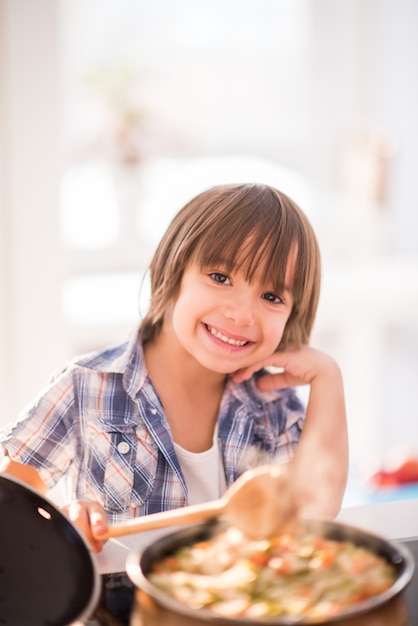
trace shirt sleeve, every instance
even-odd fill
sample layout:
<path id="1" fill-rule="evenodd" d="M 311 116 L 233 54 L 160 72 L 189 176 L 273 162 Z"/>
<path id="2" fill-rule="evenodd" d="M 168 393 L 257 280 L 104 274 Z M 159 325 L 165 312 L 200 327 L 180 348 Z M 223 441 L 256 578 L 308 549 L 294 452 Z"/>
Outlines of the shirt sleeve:
<path id="1" fill-rule="evenodd" d="M 34 403 L 19 416 L 17 420 L 4 428 L 0 433 L 0 458 L 7 454 L 15 461 L 33 466 L 39 473 L 49 488 L 53 487 L 58 480 L 64 475 L 76 455 L 77 438 L 74 420 L 74 391 L 71 373 L 67 372 L 55 379 L 40 395 Z"/>
<path id="2" fill-rule="evenodd" d="M 293 388 L 280 390 L 280 400 L 282 416 L 282 426 L 281 431 L 277 440 L 275 457 L 275 461 L 279 463 L 285 463 L 291 460 L 297 447 L 304 426 L 306 411 L 304 404 L 296 392 Z"/>

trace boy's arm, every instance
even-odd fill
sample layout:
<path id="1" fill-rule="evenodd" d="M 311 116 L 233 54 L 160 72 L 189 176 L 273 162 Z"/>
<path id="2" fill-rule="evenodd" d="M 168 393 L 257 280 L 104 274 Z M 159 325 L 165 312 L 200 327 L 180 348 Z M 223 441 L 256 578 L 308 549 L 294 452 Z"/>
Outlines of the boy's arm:
<path id="1" fill-rule="evenodd" d="M 46 493 L 48 489 L 45 483 L 40 476 L 38 472 L 34 467 L 14 461 L 6 454 L 0 463 L 0 472 L 18 479 L 44 494 Z"/>
<path id="2" fill-rule="evenodd" d="M 299 443 L 291 463 L 292 474 L 295 478 L 301 499 L 302 513 L 306 516 L 316 516 L 335 517 L 340 510 L 347 481 L 348 467 L 348 438 L 342 376 L 339 368 L 333 360 L 311 381 L 305 422 Z"/>
<path id="3" fill-rule="evenodd" d="M 310 385 L 310 390 L 304 427 L 295 453 L 289 468 L 301 502 L 301 513 L 305 516 L 336 517 L 340 509 L 346 484 L 348 471 L 348 439 L 343 384 L 340 368 L 330 356 L 309 346 L 303 346 L 298 350 L 289 350 L 276 353 L 265 362 L 235 373 L 232 377 L 238 382 L 248 378 L 262 367 L 272 366 L 284 370 L 279 373 L 267 374 L 258 378 L 257 385 L 261 390 L 271 390 L 302 385 Z"/>

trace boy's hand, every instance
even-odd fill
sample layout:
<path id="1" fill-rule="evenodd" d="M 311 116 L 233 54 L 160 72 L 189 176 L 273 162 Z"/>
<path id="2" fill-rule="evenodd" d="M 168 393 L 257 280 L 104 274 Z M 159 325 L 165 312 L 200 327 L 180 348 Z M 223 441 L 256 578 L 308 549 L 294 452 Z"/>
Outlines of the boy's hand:
<path id="1" fill-rule="evenodd" d="M 73 522 L 83 534 L 91 545 L 93 552 L 98 553 L 102 551 L 104 543 L 103 541 L 99 541 L 94 538 L 95 534 L 99 535 L 107 531 L 107 519 L 106 514 L 103 508 L 98 502 L 92 501 L 74 501 L 69 505 L 61 509 L 66 512 L 71 522 Z"/>
<path id="2" fill-rule="evenodd" d="M 304 345 L 299 349 L 289 349 L 285 351 L 275 353 L 265 361 L 257 363 L 250 367 L 237 371 L 230 376 L 236 382 L 241 382 L 248 379 L 256 372 L 263 368 L 267 369 L 272 368 L 272 370 L 260 377 L 257 381 L 258 388 L 263 391 L 271 391 L 277 389 L 305 385 L 310 385 L 317 376 L 335 371 L 338 367 L 334 360 L 326 354 L 309 346 Z"/>

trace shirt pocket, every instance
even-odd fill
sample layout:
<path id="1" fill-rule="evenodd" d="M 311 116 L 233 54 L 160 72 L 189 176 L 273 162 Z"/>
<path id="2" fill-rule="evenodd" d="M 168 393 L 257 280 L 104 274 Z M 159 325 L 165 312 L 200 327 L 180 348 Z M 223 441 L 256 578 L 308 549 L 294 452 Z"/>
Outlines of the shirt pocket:
<path id="1" fill-rule="evenodd" d="M 138 447 L 138 438 L 136 424 L 122 422 L 118 423 L 113 420 L 110 424 L 98 418 L 92 424 L 90 453 L 87 472 L 97 499 L 101 502 L 104 508 L 111 513 L 123 513 L 142 505 L 147 499 L 152 489 L 152 480 L 135 480 L 135 469 L 137 461 Z"/>

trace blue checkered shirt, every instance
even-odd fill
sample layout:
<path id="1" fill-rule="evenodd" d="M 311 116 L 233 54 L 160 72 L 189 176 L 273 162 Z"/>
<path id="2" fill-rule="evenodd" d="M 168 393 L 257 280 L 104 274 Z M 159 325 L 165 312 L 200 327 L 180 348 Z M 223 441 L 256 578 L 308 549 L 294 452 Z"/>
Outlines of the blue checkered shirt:
<path id="1" fill-rule="evenodd" d="M 94 499 L 102 503 L 111 523 L 172 508 L 187 505 L 187 487 L 174 448 L 169 426 L 160 401 L 145 368 L 141 341 L 135 333 L 130 342 L 76 359 L 54 378 L 32 406 L 19 419 L 17 423 L 6 428 L 0 435 L 0 449 L 6 450 L 14 460 L 34 466 L 50 489 L 64 476 L 71 499 Z M 218 420 L 218 434 L 227 487 L 243 472 L 253 466 L 272 461 L 282 463 L 290 460 L 300 437 L 305 415 L 304 408 L 293 388 L 268 393 L 257 391 L 254 377 L 243 383 L 227 382 L 221 404 Z"/>

